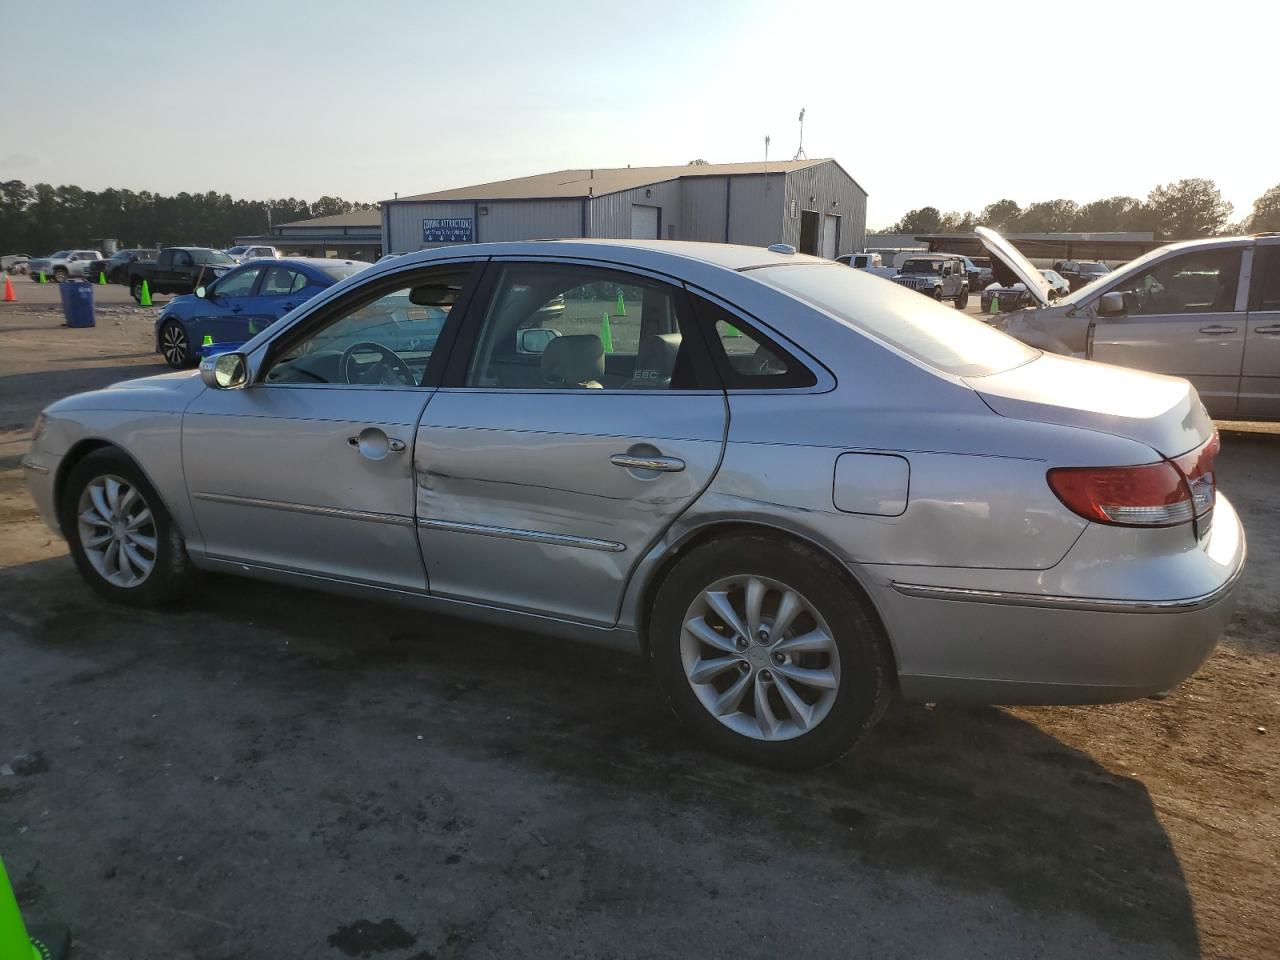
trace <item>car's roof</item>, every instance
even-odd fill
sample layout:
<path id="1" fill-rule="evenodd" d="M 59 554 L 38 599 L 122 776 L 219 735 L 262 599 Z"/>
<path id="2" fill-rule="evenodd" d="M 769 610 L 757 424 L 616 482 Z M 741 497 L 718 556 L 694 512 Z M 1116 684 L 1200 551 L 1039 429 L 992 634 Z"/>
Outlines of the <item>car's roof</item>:
<path id="1" fill-rule="evenodd" d="M 352 260 L 341 258 L 301 257 L 288 257 L 286 258 L 259 258 L 246 261 L 238 266 L 240 267 L 259 266 L 266 264 L 288 266 L 292 265 L 306 267 L 316 270 L 335 264 L 344 264 L 358 266 L 368 265 L 366 261 Z"/>
<path id="2" fill-rule="evenodd" d="M 647 261 L 675 258 L 695 261 L 735 271 L 760 267 L 801 262 L 830 264 L 831 260 L 802 254 L 777 252 L 761 247 L 709 242 L 624 239 L 557 239 L 470 244 L 406 253 L 386 262 L 384 266 L 394 264 L 397 270 L 417 262 L 428 262 L 438 258 L 509 256 L 555 256 L 596 258 L 607 257 L 635 265 L 643 265 Z"/>

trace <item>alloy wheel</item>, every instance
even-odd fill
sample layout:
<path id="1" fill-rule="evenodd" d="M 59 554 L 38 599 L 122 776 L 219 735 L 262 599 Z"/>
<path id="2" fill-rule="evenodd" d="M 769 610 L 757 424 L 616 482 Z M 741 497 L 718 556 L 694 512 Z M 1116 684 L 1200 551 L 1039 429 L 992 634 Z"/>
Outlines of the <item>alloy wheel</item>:
<path id="1" fill-rule="evenodd" d="M 78 528 L 80 544 L 89 563 L 104 580 L 117 587 L 135 587 L 143 583 L 154 571 L 157 554 L 157 531 L 153 513 L 144 496 L 131 482 L 114 475 L 103 475 L 94 478 L 84 488 L 78 501 Z"/>
<path id="2" fill-rule="evenodd" d="M 720 723 L 739 734 L 756 740 L 779 741 L 796 738 L 816 728 L 830 713 L 840 687 L 840 657 L 832 630 L 815 607 L 798 591 L 777 580 L 755 575 L 736 575 L 716 581 L 699 593 L 685 613 L 679 651 L 688 683 L 700 702 Z"/>
<path id="3" fill-rule="evenodd" d="M 161 333 L 161 351 L 168 363 L 174 367 L 181 367 L 186 363 L 189 355 L 187 337 L 181 325 L 172 321 L 165 324 Z"/>

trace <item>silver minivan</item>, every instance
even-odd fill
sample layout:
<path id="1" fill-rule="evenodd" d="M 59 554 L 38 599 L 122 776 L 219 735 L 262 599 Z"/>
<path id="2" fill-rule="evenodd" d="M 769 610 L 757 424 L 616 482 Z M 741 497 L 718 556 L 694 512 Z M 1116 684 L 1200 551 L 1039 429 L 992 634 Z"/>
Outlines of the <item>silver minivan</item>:
<path id="1" fill-rule="evenodd" d="M 985 246 L 1008 266 L 1025 285 L 1034 305 L 992 320 L 995 326 L 1037 348 L 1184 378 L 1191 380 L 1212 417 L 1280 420 L 1280 233 L 1173 243 L 1153 251 L 1051 304 L 1046 279 L 1007 240 L 986 227 L 975 229 Z"/>

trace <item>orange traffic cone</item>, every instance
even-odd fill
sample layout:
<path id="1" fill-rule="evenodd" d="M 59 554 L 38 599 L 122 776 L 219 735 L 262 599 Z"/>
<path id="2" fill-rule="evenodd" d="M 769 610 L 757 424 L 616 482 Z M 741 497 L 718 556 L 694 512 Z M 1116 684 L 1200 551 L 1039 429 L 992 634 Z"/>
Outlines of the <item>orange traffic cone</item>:
<path id="1" fill-rule="evenodd" d="M 17 302 L 16 294 L 10 277 L 6 275 L 4 285 L 3 302 Z"/>

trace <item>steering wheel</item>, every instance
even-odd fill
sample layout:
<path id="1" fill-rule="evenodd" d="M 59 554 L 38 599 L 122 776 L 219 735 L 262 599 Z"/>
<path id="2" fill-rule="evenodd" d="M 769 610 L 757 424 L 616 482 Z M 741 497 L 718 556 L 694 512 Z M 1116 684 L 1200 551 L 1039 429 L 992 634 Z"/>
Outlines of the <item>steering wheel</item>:
<path id="1" fill-rule="evenodd" d="M 417 379 L 410 367 L 393 351 L 384 345 L 370 341 L 360 341 L 349 346 L 344 350 L 339 363 L 339 369 L 345 382 L 349 384 L 367 384 L 374 383 L 384 385 L 398 384 L 409 386 L 417 386 Z M 351 363 L 355 354 L 362 351 L 370 351 L 378 353 L 380 357 L 364 374 L 353 379 Z"/>

